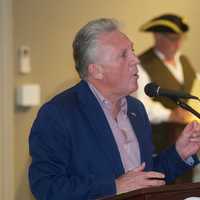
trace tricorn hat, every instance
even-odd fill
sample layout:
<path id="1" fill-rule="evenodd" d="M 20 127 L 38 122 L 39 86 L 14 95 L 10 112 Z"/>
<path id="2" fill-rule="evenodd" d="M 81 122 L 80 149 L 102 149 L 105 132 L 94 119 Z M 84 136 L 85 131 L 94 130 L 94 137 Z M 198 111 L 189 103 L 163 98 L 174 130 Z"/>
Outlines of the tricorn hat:
<path id="1" fill-rule="evenodd" d="M 147 22 L 143 25 L 140 28 L 141 31 L 148 32 L 153 32 L 168 33 L 172 33 L 181 34 L 187 32 L 189 29 L 189 27 L 187 23 L 185 22 L 183 17 L 177 15 L 171 14 L 163 14 L 163 15 L 156 17 Z"/>

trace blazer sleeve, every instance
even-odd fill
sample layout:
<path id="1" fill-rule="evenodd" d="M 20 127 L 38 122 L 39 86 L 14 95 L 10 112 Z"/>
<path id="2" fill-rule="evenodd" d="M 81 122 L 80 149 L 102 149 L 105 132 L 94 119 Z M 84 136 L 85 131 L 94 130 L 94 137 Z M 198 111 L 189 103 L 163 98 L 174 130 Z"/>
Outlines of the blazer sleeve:
<path id="1" fill-rule="evenodd" d="M 193 165 L 190 165 L 183 161 L 179 155 L 176 150 L 175 145 L 172 145 L 172 146 L 165 150 L 164 150 L 158 155 L 153 158 L 154 162 L 154 170 L 157 171 L 162 172 L 164 173 L 166 177 L 165 178 L 167 183 L 173 182 L 177 177 L 181 175 L 187 171 L 192 169 L 193 167 L 199 163 L 199 160 L 197 156 L 195 155 L 192 156 L 192 157 L 194 161 Z"/>
<path id="2" fill-rule="evenodd" d="M 63 121 L 62 117 L 58 113 L 55 107 L 49 106 L 47 103 L 40 111 L 32 127 L 31 132 L 29 139 L 30 154 L 32 158 L 32 161 L 29 170 L 29 179 L 31 190 L 37 200 L 72 200 L 95 199 L 103 196 L 115 194 L 116 192 L 115 184 L 115 180 L 110 178 L 106 180 L 102 178 L 98 177 L 98 179 L 90 174 L 86 174 L 79 176 L 73 171 L 73 167 L 70 162 L 73 155 L 71 148 L 70 129 L 69 131 Z"/>
<path id="3" fill-rule="evenodd" d="M 147 138 L 142 142 L 148 142 L 145 146 L 145 153 L 146 151 L 145 156 L 146 158 L 149 152 L 151 157 L 150 159 L 147 158 L 148 164 L 147 162 L 147 166 L 150 165 L 147 168 L 148 172 L 150 170 L 161 172 L 165 174 L 165 179 L 167 183 L 173 182 L 176 178 L 192 168 L 197 164 L 199 163 L 199 159 L 198 159 L 197 155 L 193 155 L 192 157 L 194 161 L 193 165 L 190 165 L 183 161 L 179 155 L 176 150 L 175 145 L 173 145 L 170 147 L 164 150 L 160 153 L 157 155 L 154 154 L 154 147 L 152 143 L 151 130 L 150 124 L 146 113 L 143 105 L 141 103 L 141 106 L 136 107 L 141 109 L 140 113 L 143 113 L 144 126 L 144 130 L 146 130 L 148 138 Z M 152 163 L 152 165 L 150 164 L 148 163 Z"/>

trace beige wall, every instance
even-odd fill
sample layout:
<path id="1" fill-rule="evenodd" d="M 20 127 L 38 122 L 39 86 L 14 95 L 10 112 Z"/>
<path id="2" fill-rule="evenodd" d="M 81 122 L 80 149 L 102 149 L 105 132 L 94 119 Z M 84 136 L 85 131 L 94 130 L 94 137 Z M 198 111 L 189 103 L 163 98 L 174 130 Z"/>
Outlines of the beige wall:
<path id="1" fill-rule="evenodd" d="M 56 93 L 64 88 L 68 87 L 78 81 L 78 77 L 73 67 L 72 50 L 71 45 L 74 35 L 79 28 L 89 20 L 100 17 L 114 17 L 124 22 L 125 26 L 124 30 L 135 43 L 135 47 L 137 54 L 145 48 L 149 46 L 152 42 L 151 38 L 148 34 L 138 33 L 138 27 L 151 17 L 164 12 L 174 12 L 182 15 L 187 16 L 188 20 L 191 25 L 191 30 L 183 49 L 190 57 L 195 67 L 200 71 L 200 61 L 198 58 L 200 50 L 200 46 L 197 41 L 200 34 L 199 21 L 200 17 L 199 6 L 199 0 L 170 0 L 166 1 L 160 0 L 123 0 L 52 0 L 15 0 L 13 9 L 14 11 L 14 42 L 16 56 L 15 65 L 15 87 L 22 84 L 29 83 L 39 83 L 41 87 L 42 97 L 41 96 L 42 103 L 48 99 Z M 21 109 L 16 107 L 15 112 L 15 190 L 15 200 L 27 200 L 32 199 L 28 186 L 27 175 L 27 168 L 30 161 L 28 153 L 28 146 L 27 142 L 31 125 L 34 118 L 37 112 L 38 107 L 27 109 Z M 17 68 L 17 49 L 22 45 L 28 45 L 31 50 L 31 64 L 32 70 L 30 74 L 26 75 L 20 74 Z"/>

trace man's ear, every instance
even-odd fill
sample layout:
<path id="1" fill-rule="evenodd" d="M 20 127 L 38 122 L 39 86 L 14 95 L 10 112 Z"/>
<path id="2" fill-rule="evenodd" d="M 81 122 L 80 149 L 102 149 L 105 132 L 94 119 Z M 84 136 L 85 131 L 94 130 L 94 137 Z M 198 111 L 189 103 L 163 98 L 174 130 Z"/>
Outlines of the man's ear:
<path id="1" fill-rule="evenodd" d="M 103 69 L 102 65 L 98 64 L 89 64 L 88 69 L 89 74 L 92 78 L 97 79 L 102 79 L 103 77 Z"/>

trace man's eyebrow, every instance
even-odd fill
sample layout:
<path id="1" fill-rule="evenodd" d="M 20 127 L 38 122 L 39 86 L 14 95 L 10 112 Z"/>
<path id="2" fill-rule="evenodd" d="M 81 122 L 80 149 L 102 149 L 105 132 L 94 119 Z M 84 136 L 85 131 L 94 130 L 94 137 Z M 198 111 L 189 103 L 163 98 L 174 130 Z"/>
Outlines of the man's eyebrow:
<path id="1" fill-rule="evenodd" d="M 127 48 L 123 48 L 122 50 L 121 48 L 121 53 L 124 54 L 128 52 L 128 49 Z"/>

